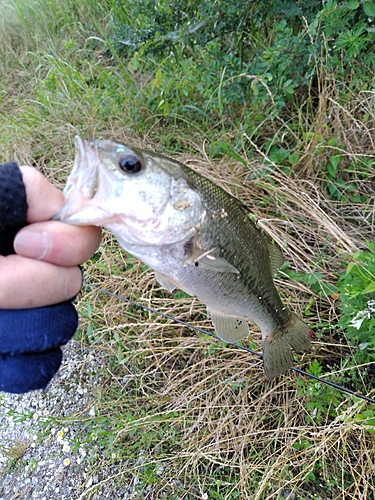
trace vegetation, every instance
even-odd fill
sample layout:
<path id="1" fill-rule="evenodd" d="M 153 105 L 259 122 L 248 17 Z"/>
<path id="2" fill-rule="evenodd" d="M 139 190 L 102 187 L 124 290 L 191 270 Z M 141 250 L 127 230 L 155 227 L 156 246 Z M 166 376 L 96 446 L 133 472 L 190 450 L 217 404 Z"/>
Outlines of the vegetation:
<path id="1" fill-rule="evenodd" d="M 0 4 L 0 157 L 34 165 L 62 188 L 73 160 L 72 136 L 113 138 L 169 154 L 200 170 L 244 201 L 257 218 L 260 226 L 283 248 L 287 260 L 276 280 L 285 302 L 307 319 L 317 334 L 312 350 L 297 360 L 305 370 L 374 397 L 375 327 L 374 163 L 375 1 L 225 1 L 84 0 L 3 0 Z M 112 488 L 134 476 L 139 479 L 132 498 L 163 499 L 315 499 L 374 498 L 373 470 L 375 407 L 293 373 L 271 382 L 265 379 L 259 359 L 135 306 L 86 287 L 77 303 L 82 319 L 78 340 L 104 355 L 105 365 L 100 384 L 93 388 L 96 416 L 71 414 L 65 418 L 88 446 L 94 443 L 102 449 L 101 461 L 90 464 L 98 470 L 110 459 L 118 461 L 120 473 L 114 478 Z M 120 250 L 110 235 L 105 234 L 103 244 L 85 268 L 86 281 L 210 331 L 203 306 L 179 291 L 172 297 L 158 287 L 150 270 Z M 254 329 L 244 345 L 261 347 L 259 333 Z M 82 484 L 81 498 L 93 498 L 97 484 L 85 490 Z"/>

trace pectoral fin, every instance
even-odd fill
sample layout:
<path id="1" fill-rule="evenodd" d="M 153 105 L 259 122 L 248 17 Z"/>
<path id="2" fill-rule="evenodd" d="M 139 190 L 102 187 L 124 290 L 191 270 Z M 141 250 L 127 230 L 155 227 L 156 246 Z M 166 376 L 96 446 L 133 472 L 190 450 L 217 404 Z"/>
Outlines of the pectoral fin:
<path id="1" fill-rule="evenodd" d="M 195 265 L 197 267 L 217 272 L 227 272 L 232 273 L 239 274 L 238 270 L 223 258 L 214 255 L 215 248 L 208 251 L 199 248 L 191 248 L 187 256 L 184 261 L 185 264 Z"/>
<path id="2" fill-rule="evenodd" d="M 249 334 L 249 330 L 247 320 L 244 318 L 225 314 L 221 312 L 207 308 L 207 310 L 210 316 L 217 335 L 224 341 L 229 342 L 234 342 L 240 340 L 244 338 Z"/>

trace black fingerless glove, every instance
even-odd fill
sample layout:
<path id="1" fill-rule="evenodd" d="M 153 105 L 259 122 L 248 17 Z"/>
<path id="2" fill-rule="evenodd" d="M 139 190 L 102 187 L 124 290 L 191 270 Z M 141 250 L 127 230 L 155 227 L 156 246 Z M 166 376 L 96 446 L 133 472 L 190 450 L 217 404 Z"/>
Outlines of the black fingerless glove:
<path id="1" fill-rule="evenodd" d="M 31 309 L 0 309 L 0 391 L 15 393 L 21 393 L 38 389 L 44 389 L 60 367 L 62 359 L 62 353 L 60 346 L 66 344 L 74 334 L 78 325 L 78 316 L 71 300 L 56 305 Z M 7 255 L 14 253 L 13 242 L 16 233 L 26 224 L 27 208 L 26 194 L 21 172 L 16 163 L 7 163 L 0 166 L 0 255 Z"/>

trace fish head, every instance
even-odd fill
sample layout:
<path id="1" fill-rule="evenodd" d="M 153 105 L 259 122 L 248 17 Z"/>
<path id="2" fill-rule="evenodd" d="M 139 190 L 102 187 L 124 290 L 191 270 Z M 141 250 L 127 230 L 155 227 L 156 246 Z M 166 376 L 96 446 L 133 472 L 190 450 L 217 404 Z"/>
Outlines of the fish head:
<path id="1" fill-rule="evenodd" d="M 54 219 L 73 224 L 103 226 L 113 232 L 121 244 L 127 243 L 145 245 L 167 245 L 189 239 L 197 230 L 204 217 L 205 212 L 198 193 L 189 186 L 180 163 L 163 156 L 107 140 L 86 141 L 77 136 L 75 140 L 76 152 L 75 162 L 64 189 L 66 204 Z"/>

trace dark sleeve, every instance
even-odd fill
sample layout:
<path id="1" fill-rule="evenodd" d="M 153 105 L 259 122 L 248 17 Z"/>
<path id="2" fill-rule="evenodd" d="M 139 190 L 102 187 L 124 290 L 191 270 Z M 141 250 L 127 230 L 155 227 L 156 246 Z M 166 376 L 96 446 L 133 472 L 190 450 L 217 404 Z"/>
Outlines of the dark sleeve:
<path id="1" fill-rule="evenodd" d="M 0 255 L 7 255 L 14 253 L 13 242 L 15 236 L 18 231 L 27 224 L 27 211 L 28 207 L 26 199 L 26 193 L 24 184 L 22 178 L 22 174 L 18 166 L 14 161 L 8 163 L 0 164 Z"/>
<path id="2" fill-rule="evenodd" d="M 62 361 L 62 353 L 60 346 L 66 344 L 74 334 L 78 325 L 78 315 L 71 301 L 67 301 L 56 305 L 31 309 L 8 310 L 0 309 L 0 391 L 19 394 L 34 390 L 44 389 L 59 369 Z"/>

